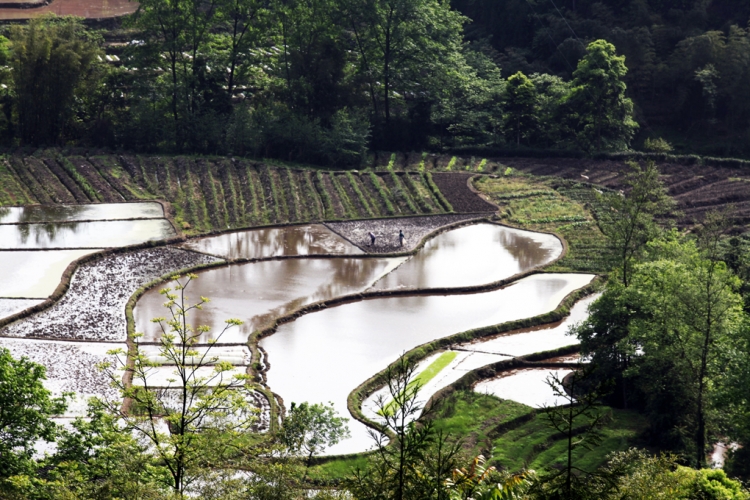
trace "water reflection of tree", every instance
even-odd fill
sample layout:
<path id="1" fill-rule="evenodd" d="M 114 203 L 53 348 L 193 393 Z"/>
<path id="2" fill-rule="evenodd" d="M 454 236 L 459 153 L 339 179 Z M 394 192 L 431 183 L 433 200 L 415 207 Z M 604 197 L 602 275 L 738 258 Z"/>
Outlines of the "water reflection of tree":
<path id="1" fill-rule="evenodd" d="M 87 208 L 79 205 L 57 205 L 55 206 L 42 206 L 20 207 L 20 213 L 18 219 L 18 223 L 40 223 L 63 222 L 68 222 L 79 217 Z"/>
<path id="2" fill-rule="evenodd" d="M 518 264 L 521 270 L 527 270 L 539 264 L 549 257 L 551 249 L 545 246 L 543 241 L 535 239 L 527 234 L 523 234 L 518 231 L 510 229 L 496 233 L 497 242 L 507 250 Z"/>
<path id="3" fill-rule="evenodd" d="M 17 239 L 21 245 L 27 245 L 30 239 L 33 238 L 34 246 L 39 247 L 56 247 L 56 241 L 61 233 L 68 232 L 77 233 L 79 228 L 79 222 L 68 222 L 66 223 L 23 224 L 20 224 L 15 226 L 18 235 Z"/>

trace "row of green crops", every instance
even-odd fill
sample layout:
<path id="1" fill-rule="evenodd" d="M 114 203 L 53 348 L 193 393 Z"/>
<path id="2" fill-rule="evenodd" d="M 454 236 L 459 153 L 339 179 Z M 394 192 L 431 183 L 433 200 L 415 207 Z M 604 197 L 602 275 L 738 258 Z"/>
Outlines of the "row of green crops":
<path id="1" fill-rule="evenodd" d="M 185 233 L 195 234 L 252 226 L 287 223 L 444 213 L 451 210 L 424 174 L 374 170 L 338 172 L 274 166 L 242 159 L 151 156 L 64 156 L 53 150 L 43 150 L 30 157 L 8 156 L 0 160 L 0 206 L 32 204 L 120 202 L 137 200 L 160 199 L 171 203 L 176 221 Z"/>

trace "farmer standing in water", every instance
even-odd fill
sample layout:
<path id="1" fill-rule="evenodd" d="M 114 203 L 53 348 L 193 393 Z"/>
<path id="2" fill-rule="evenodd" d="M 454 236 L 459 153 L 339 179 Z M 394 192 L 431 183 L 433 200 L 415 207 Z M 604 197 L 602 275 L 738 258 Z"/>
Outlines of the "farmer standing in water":
<path id="1" fill-rule="evenodd" d="M 405 236 L 402 230 L 399 230 L 399 234 L 400 246 L 403 247 L 404 239 L 405 241 Z"/>
<path id="2" fill-rule="evenodd" d="M 370 245 L 370 246 L 374 246 L 376 239 L 376 235 L 372 232 L 370 232 L 368 233 L 371 240 Z"/>

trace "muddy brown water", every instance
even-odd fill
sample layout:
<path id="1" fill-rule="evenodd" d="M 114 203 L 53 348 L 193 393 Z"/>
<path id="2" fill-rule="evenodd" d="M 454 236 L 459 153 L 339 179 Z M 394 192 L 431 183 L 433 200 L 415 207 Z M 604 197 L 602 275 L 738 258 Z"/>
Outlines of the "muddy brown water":
<path id="1" fill-rule="evenodd" d="M 182 246 L 189 249 L 229 259 L 237 259 L 242 258 L 249 259 L 288 256 L 330 254 L 343 255 L 360 255 L 364 253 L 341 237 L 320 224 L 275 228 L 266 228 L 243 231 L 196 239 L 186 242 Z"/>
<path id="2" fill-rule="evenodd" d="M 69 264 L 80 257 L 98 251 L 92 248 L 91 250 L 60 250 L 38 251 L 0 251 L 0 297 L 45 298 L 52 294 L 60 282 L 63 273 Z"/>
<path id="3" fill-rule="evenodd" d="M 379 298 L 335 307 L 303 316 L 293 322 L 281 325 L 275 334 L 262 340 L 260 345 L 266 350 L 271 367 L 267 375 L 270 388 L 282 396 L 286 403 L 307 401 L 314 403 L 331 401 L 340 415 L 348 416 L 346 400 L 349 393 L 368 378 L 384 368 L 402 353 L 420 344 L 466 330 L 534 316 L 554 309 L 566 295 L 590 282 L 594 276 L 579 274 L 540 274 L 528 277 L 502 289 L 478 294 Z M 349 420 L 352 437 L 327 451 L 332 454 L 362 452 L 373 444 L 363 423 Z M 540 344 L 536 350 L 544 350 L 545 346 Z"/>
<path id="4" fill-rule="evenodd" d="M 194 311 L 191 320 L 194 324 L 211 326 L 211 331 L 201 336 L 201 343 L 216 339 L 227 318 L 238 318 L 246 322 L 243 326 L 230 329 L 219 339 L 220 343 L 246 343 L 251 332 L 267 325 L 272 319 L 286 314 L 306 304 L 362 291 L 370 286 L 386 272 L 402 262 L 404 258 L 355 259 L 351 258 L 323 259 L 310 258 L 248 263 L 198 271 L 198 277 L 186 290 L 188 297 L 196 299 L 202 296 L 211 298 L 211 302 L 199 311 Z M 164 317 L 167 312 L 163 306 L 165 299 L 159 292 L 161 286 L 148 291 L 140 298 L 134 311 L 136 330 L 145 334 L 144 341 L 152 342 L 158 340 L 158 331 L 150 321 L 151 317 Z"/>
<path id="5" fill-rule="evenodd" d="M 551 234 L 537 233 L 486 223 L 463 227 L 445 232 L 428 241 L 420 251 L 407 262 L 375 284 L 375 289 L 426 288 L 472 286 L 494 282 L 548 263 L 561 255 L 563 248 L 561 241 Z"/>
<path id="6" fill-rule="evenodd" d="M 124 246 L 155 240 L 165 239 L 175 236 L 175 232 L 168 220 L 160 219 L 148 219 L 150 220 L 74 222 L 13 225 L 0 225 L 0 248 L 5 249 L 81 248 L 104 248 Z"/>
<path id="7" fill-rule="evenodd" d="M 141 218 L 164 218 L 162 205 L 155 202 L 141 202 L 137 203 L 125 203 L 74 205 L 34 206 L 22 207 L 0 207 L 0 223 L 29 223 L 52 222 L 65 222 L 87 220 L 111 220 Z"/>

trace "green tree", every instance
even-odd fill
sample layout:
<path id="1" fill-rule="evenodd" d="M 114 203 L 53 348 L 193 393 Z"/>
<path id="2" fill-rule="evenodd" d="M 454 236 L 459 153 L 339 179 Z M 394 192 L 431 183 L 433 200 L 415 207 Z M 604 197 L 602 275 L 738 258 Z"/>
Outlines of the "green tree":
<path id="1" fill-rule="evenodd" d="M 35 442 L 40 441 L 54 442 L 57 434 L 57 426 L 50 418 L 63 412 L 66 408 L 65 397 L 53 398 L 50 391 L 44 388 L 45 368 L 24 358 L 14 359 L 6 348 L 0 348 L 0 488 L 10 476 L 28 474 L 33 470 L 34 464 L 32 458 Z"/>
<path id="2" fill-rule="evenodd" d="M 413 101 L 420 102 L 420 95 L 432 94 L 433 99 L 453 86 L 452 78 L 459 76 L 455 69 L 456 58 L 461 58 L 463 16 L 451 9 L 449 3 L 436 0 L 341 0 L 341 9 L 348 28 L 353 35 L 359 57 L 357 70 L 366 83 L 372 106 L 373 116 L 382 121 L 383 129 L 388 135 L 395 103 L 405 104 L 406 95 L 411 96 Z"/>
<path id="3" fill-rule="evenodd" d="M 149 73 L 153 79 L 153 69 L 166 67 L 165 75 L 156 81 L 165 87 L 172 124 L 173 143 L 178 150 L 184 148 L 189 140 L 202 140 L 194 129 L 208 116 L 200 116 L 205 104 L 205 78 L 207 74 L 207 61 L 205 54 L 214 36 L 214 28 L 218 22 L 222 5 L 221 0 L 145 0 L 140 3 L 134 18 L 135 26 L 141 30 L 146 42 L 141 48 L 139 65 L 153 68 Z M 234 14 L 241 21 L 247 13 L 244 8 Z"/>
<path id="4" fill-rule="evenodd" d="M 623 80 L 627 72 L 624 56 L 617 56 L 614 45 L 604 40 L 596 40 L 588 45 L 585 55 L 573 73 L 572 90 L 565 103 L 564 112 L 567 116 L 578 146 L 587 151 L 622 150 L 627 148 L 638 126 L 633 117 L 633 102 L 625 96 L 626 85 Z"/>
<path id="5" fill-rule="evenodd" d="M 508 84 L 506 89 L 505 104 L 505 116 L 504 118 L 506 133 L 510 139 L 514 141 L 517 146 L 521 144 L 522 139 L 527 140 L 534 133 L 536 126 L 536 90 L 533 83 L 527 76 L 520 72 L 518 72 L 508 78 Z"/>
<path id="6" fill-rule="evenodd" d="M 595 383 L 592 388 L 588 375 L 588 369 L 584 368 L 575 371 L 564 381 L 553 373 L 549 375 L 546 381 L 555 396 L 565 404 L 544 407 L 544 413 L 550 427 L 566 439 L 566 461 L 560 470 L 540 476 L 532 491 L 538 491 L 543 498 L 556 497 L 568 500 L 581 498 L 593 471 L 584 470 L 574 464 L 573 451 L 579 447 L 592 449 L 601 443 L 601 434 L 599 430 L 605 416 L 601 409 L 601 400 L 606 391 L 606 383 Z"/>
<path id="7" fill-rule="evenodd" d="M 714 257 L 717 237 L 712 221 L 706 222 L 700 248 L 694 241 L 680 241 L 675 237 L 651 244 L 652 259 L 638 266 L 629 291 L 633 296 L 631 300 L 643 313 L 640 318 L 632 318 L 628 329 L 643 353 L 631 369 L 636 373 L 643 390 L 652 404 L 661 407 L 662 403 L 681 391 L 682 404 L 677 404 L 667 411 L 671 413 L 687 412 L 687 416 L 673 415 L 672 421 L 680 422 L 692 447 L 692 462 L 697 469 L 705 464 L 707 431 L 714 395 L 714 380 L 722 371 L 719 354 L 724 349 L 739 326 L 742 315 L 742 298 L 736 291 L 740 283 L 723 262 Z M 670 388 L 661 375 L 665 370 L 680 387 Z"/>
<path id="8" fill-rule="evenodd" d="M 170 492 L 164 485 L 165 473 L 147 452 L 147 447 L 137 441 L 136 437 L 119 426 L 117 417 L 109 413 L 99 400 L 93 399 L 89 403 L 89 407 L 86 418 L 77 418 L 70 427 L 61 429 L 55 453 L 41 464 L 49 471 L 45 480 L 36 485 L 36 491 L 49 491 L 52 498 L 90 498 L 103 499 L 136 498 L 140 500 L 161 499 L 168 497 Z"/>
<path id="9" fill-rule="evenodd" d="M 603 231 L 609 240 L 619 277 L 624 285 L 628 287 L 632 266 L 641 254 L 647 243 L 658 235 L 660 231 L 655 219 L 669 214 L 674 204 L 659 178 L 659 172 L 654 162 L 650 160 L 643 166 L 636 162 L 627 162 L 628 169 L 625 173 L 623 181 L 624 191 L 619 194 L 609 194 L 605 196 L 607 202 L 612 208 L 611 215 L 600 224 Z"/>
<path id="10" fill-rule="evenodd" d="M 310 466 L 312 458 L 317 454 L 321 453 L 325 448 L 332 446 L 349 436 L 349 432 L 346 426 L 346 418 L 338 417 L 332 405 L 312 404 L 305 402 L 299 405 L 292 403 L 280 431 L 280 440 L 292 454 L 304 453 L 306 457 L 306 470 Z"/>
<path id="11" fill-rule="evenodd" d="M 679 457 L 671 454 L 663 454 L 653 456 L 643 450 L 633 448 L 626 451 L 613 453 L 586 487 L 588 497 L 604 500 L 620 500 L 624 498 L 638 500 L 704 499 L 709 500 L 746 500 L 750 495 L 739 481 L 729 479 L 722 470 L 703 469 L 697 470 L 679 465 Z"/>
<path id="12" fill-rule="evenodd" d="M 57 144 L 64 138 L 72 119 L 76 101 L 86 95 L 86 87 L 91 84 L 91 80 L 98 80 L 99 74 L 96 58 L 99 52 L 97 45 L 90 38 L 80 23 L 69 19 L 58 20 L 54 18 L 34 19 L 26 26 L 15 25 L 11 30 L 12 52 L 11 62 L 13 85 L 16 96 L 16 108 L 19 136 L 22 142 L 30 144 Z"/>
<path id="13" fill-rule="evenodd" d="M 134 334 L 132 352 L 111 351 L 115 354 L 127 355 L 128 360 L 121 366 L 106 364 L 102 366 L 110 375 L 113 386 L 118 388 L 123 398 L 130 403 L 129 408 L 123 408 L 121 401 L 108 401 L 109 412 L 117 415 L 125 430 L 134 432 L 148 442 L 148 453 L 159 462 L 167 474 L 167 485 L 182 498 L 189 487 L 194 486 L 199 478 L 210 477 L 214 469 L 220 469 L 239 457 L 248 457 L 251 446 L 248 433 L 257 421 L 257 412 L 251 403 L 247 375 L 236 372 L 231 364 L 213 355 L 212 349 L 228 329 L 241 324 L 240 320 L 230 319 L 224 328 L 207 347 L 198 347 L 201 336 L 209 331 L 209 327 L 192 325 L 187 319 L 191 311 L 201 308 L 209 300 L 203 296 L 196 303 L 190 303 L 185 291 L 197 276 L 191 274 L 182 279 L 176 275 L 174 288 L 165 288 L 160 291 L 167 299 L 168 318 L 154 318 L 161 330 L 158 353 L 156 358 L 140 345 L 141 334 Z M 168 380 L 168 386 L 153 387 L 150 376 L 160 365 L 159 358 L 169 365 L 174 366 L 173 378 Z M 132 376 L 132 383 L 123 382 L 122 370 Z"/>
<path id="14" fill-rule="evenodd" d="M 376 398 L 376 407 L 381 418 L 379 430 L 370 432 L 376 443 L 376 449 L 364 469 L 358 469 L 348 483 L 348 488 L 357 500 L 379 500 L 383 499 L 410 500 L 433 498 L 440 500 L 449 498 L 445 481 L 457 464 L 456 458 L 460 448 L 460 442 L 451 443 L 446 435 L 436 430 L 428 418 L 421 422 L 417 421 L 424 409 L 419 400 L 419 383 L 414 382 L 416 365 L 405 356 L 401 356 L 397 361 L 388 367 L 385 374 L 386 392 Z"/>

